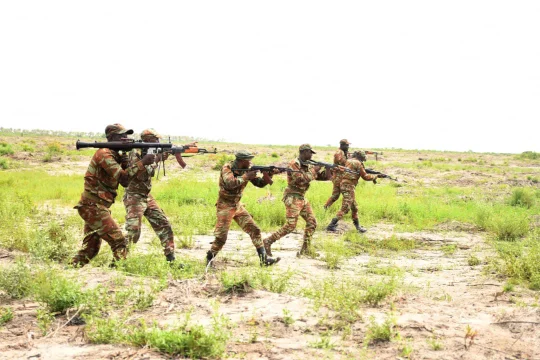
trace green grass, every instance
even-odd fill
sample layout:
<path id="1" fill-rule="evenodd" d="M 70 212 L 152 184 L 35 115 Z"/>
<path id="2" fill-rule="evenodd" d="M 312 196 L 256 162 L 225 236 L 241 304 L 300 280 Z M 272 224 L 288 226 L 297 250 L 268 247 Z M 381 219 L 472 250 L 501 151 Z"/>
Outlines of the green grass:
<path id="1" fill-rule="evenodd" d="M 34 296 L 37 301 L 45 305 L 50 312 L 53 313 L 57 312 L 64 313 L 67 309 L 75 307 L 81 304 L 84 298 L 84 294 L 81 285 L 78 281 L 68 278 L 51 269 L 51 270 L 38 273 L 35 279 L 35 283 Z"/>
<path id="2" fill-rule="evenodd" d="M 398 334 L 398 333 L 395 327 L 396 323 L 396 319 L 392 314 L 388 314 L 384 322 L 380 323 L 372 316 L 370 319 L 365 337 L 366 343 L 371 344 L 379 342 L 388 342 L 395 338 Z"/>
<path id="3" fill-rule="evenodd" d="M 229 269 L 223 271 L 218 275 L 223 289 L 223 292 L 237 294 L 250 292 L 254 289 L 260 289 L 278 293 L 282 293 L 293 287 L 292 279 L 294 272 L 290 270 L 283 270 L 279 268 L 262 268 L 256 265 L 233 270 Z"/>
<path id="4" fill-rule="evenodd" d="M 5 267 L 0 267 L 0 290 L 4 291 L 10 298 L 19 299 L 26 297 L 31 293 L 33 285 L 33 275 L 30 268 L 22 258 L 18 258 L 15 264 Z"/>
<path id="5" fill-rule="evenodd" d="M 13 310 L 11 308 L 7 307 L 0 307 L 0 327 L 4 326 L 4 325 L 12 320 L 14 316 L 13 314 Z"/>

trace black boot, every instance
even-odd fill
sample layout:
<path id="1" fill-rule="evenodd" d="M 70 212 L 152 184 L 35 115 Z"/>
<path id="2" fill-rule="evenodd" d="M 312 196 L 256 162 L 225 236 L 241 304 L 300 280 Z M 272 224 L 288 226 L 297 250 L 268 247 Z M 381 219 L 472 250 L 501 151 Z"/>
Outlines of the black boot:
<path id="1" fill-rule="evenodd" d="M 175 266 L 181 269 L 183 269 L 185 265 L 176 261 L 174 253 L 171 253 L 166 255 L 166 259 L 170 266 Z"/>
<path id="2" fill-rule="evenodd" d="M 368 230 L 367 229 L 360 225 L 358 219 L 353 219 L 353 223 L 356 229 L 359 233 L 364 233 Z"/>
<path id="3" fill-rule="evenodd" d="M 280 260 L 280 258 L 279 257 L 275 259 L 268 257 L 267 255 L 264 247 L 260 247 L 262 248 L 257 248 L 257 251 L 260 261 L 261 268 L 263 266 L 270 266 L 275 264 L 279 262 Z"/>
<path id="4" fill-rule="evenodd" d="M 338 218 L 334 218 L 330 221 L 332 222 L 327 226 L 326 230 L 328 231 L 332 231 L 333 232 L 337 230 L 337 224 L 339 220 Z"/>
<path id="5" fill-rule="evenodd" d="M 207 253 L 206 258 L 206 265 L 208 266 L 209 263 L 216 257 L 217 253 L 213 253 L 210 249 Z"/>

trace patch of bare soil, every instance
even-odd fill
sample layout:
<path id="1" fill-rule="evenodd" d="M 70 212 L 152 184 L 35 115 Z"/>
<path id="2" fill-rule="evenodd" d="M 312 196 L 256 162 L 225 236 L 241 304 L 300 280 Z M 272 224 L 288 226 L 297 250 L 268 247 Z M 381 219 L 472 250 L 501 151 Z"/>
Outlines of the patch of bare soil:
<path id="1" fill-rule="evenodd" d="M 181 321 L 187 312 L 200 324 L 209 325 L 217 302 L 220 313 L 230 318 L 235 327 L 227 349 L 229 357 L 250 359 L 351 358 L 396 359 L 405 345 L 413 347 L 412 357 L 418 359 L 529 359 L 540 358 L 540 313 L 534 293 L 520 288 L 511 293 L 502 293 L 503 284 L 493 276 L 483 274 L 483 266 L 468 266 L 468 258 L 473 254 L 483 260 L 492 254 L 480 234 L 457 223 L 449 223 L 432 232 L 395 233 L 392 226 L 382 224 L 372 227 L 367 234 L 370 239 L 379 240 L 395 234 L 398 238 L 415 240 L 421 246 L 410 251 L 377 255 L 362 254 L 348 259 L 333 273 L 336 278 L 348 276 L 375 276 L 368 272 L 369 264 L 376 262 L 378 266 L 396 266 L 404 270 L 403 290 L 389 302 L 375 308 L 359 305 L 364 318 L 352 325 L 351 335 L 343 339 L 337 334 L 329 334 L 333 349 L 316 349 L 313 345 L 328 328 L 321 319 L 332 312 L 325 309 L 315 311 L 311 300 L 299 296 L 256 290 L 240 295 L 226 294 L 220 291 L 216 271 L 212 270 L 202 279 L 169 282 L 169 286 L 159 294 L 152 307 L 136 316 L 165 325 Z M 60 316 L 48 336 L 42 336 L 36 322 L 37 304 L 26 300 L 14 301 L 2 299 L 2 306 L 11 306 L 16 317 L 0 330 L 0 359 L 163 359 L 168 357 L 152 351 L 125 346 L 89 344 L 84 338 L 82 326 L 67 325 L 68 316 Z M 297 288 L 312 286 L 312 281 L 332 275 L 322 258 L 296 258 L 302 235 L 299 231 L 282 239 L 273 246 L 274 255 L 283 258 L 277 266 L 296 272 L 293 278 Z M 225 248 L 216 261 L 216 269 L 234 269 L 256 259 L 255 250 L 247 234 L 231 231 Z M 370 315 L 382 321 L 390 312 L 395 315 L 401 340 L 366 345 L 365 340 Z M 88 280 L 88 287 L 111 282 L 116 272 L 88 267 L 77 271 Z M 203 260 L 212 240 L 211 236 L 194 236 L 195 246 L 191 249 L 180 249 L 176 252 Z M 138 249 L 151 246 L 152 231 L 145 227 Z M 295 322 L 287 326 L 284 321 L 284 311 L 289 311 Z M 442 248 L 456 244 L 454 254 L 445 254 Z M 1 251 L 0 260 L 9 261 L 12 257 L 9 252 Z M 437 351 L 433 349 L 432 341 L 438 341 L 443 348 Z M 474 339 L 465 338 L 467 326 Z M 319 237 L 336 235 L 317 233 Z M 350 225 L 346 224 L 341 229 L 347 231 Z"/>

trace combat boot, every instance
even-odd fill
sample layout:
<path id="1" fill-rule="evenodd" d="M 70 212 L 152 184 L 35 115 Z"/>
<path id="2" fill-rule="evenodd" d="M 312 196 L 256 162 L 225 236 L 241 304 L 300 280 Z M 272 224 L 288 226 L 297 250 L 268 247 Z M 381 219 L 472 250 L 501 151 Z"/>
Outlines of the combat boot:
<path id="1" fill-rule="evenodd" d="M 332 219 L 330 224 L 327 226 L 326 230 L 329 231 L 333 232 L 337 230 L 337 224 L 339 220 L 339 219 L 335 217 L 335 218 Z"/>
<path id="2" fill-rule="evenodd" d="M 206 255 L 206 265 L 208 266 L 216 256 L 218 254 L 216 253 L 215 253 L 210 250 L 209 250 Z"/>
<path id="3" fill-rule="evenodd" d="M 364 233 L 368 230 L 367 229 L 360 225 L 358 219 L 353 219 L 353 223 L 356 229 L 359 233 Z"/>
<path id="4" fill-rule="evenodd" d="M 177 267 L 181 269 L 183 269 L 185 265 L 176 261 L 174 253 L 171 253 L 166 255 L 166 259 L 168 263 L 171 267 Z"/>
<path id="5" fill-rule="evenodd" d="M 271 247 L 272 243 L 270 239 L 264 239 L 263 242 L 264 248 L 266 252 L 266 255 L 271 257 L 272 256 Z"/>
<path id="6" fill-rule="evenodd" d="M 270 266 L 275 264 L 279 262 L 280 258 L 279 257 L 275 259 L 272 258 L 267 256 L 264 246 L 260 248 L 257 248 L 257 252 L 260 260 L 260 266 Z"/>

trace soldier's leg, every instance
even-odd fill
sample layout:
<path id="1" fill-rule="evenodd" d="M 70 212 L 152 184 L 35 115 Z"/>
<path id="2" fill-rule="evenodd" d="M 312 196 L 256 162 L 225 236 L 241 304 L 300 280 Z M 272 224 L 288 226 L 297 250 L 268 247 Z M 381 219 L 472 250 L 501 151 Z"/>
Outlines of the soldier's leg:
<path id="1" fill-rule="evenodd" d="M 147 208 L 147 199 L 143 197 L 126 194 L 123 200 L 126 210 L 126 219 L 125 228 L 127 233 L 126 237 L 129 244 L 137 243 L 140 239 L 142 222 L 142 218 Z"/>
<path id="2" fill-rule="evenodd" d="M 73 263 L 77 265 L 83 265 L 89 262 L 92 258 L 96 256 L 99 251 L 101 241 L 100 238 L 108 242 L 112 250 L 114 259 L 118 260 L 126 257 L 127 244 L 119 226 L 112 217 L 109 209 L 101 205 L 88 202 L 77 207 L 80 215 L 85 221 L 85 234 L 89 234 L 85 238 L 86 244 L 83 242 L 83 247 L 77 256 L 73 259 Z M 86 232 L 87 228 L 96 233 Z"/>
<path id="3" fill-rule="evenodd" d="M 304 239 L 302 247 L 301 253 L 308 251 L 311 244 L 313 234 L 315 231 L 317 226 L 317 222 L 309 201 L 305 200 L 304 205 L 300 212 L 300 216 L 306 221 L 306 225 L 304 233 Z"/>
<path id="4" fill-rule="evenodd" d="M 345 185 L 341 187 L 341 192 L 343 196 L 342 202 L 342 206 L 341 208 L 336 215 L 336 219 L 340 220 L 349 212 L 353 203 L 355 194 L 354 191 L 354 185 L 351 189 L 351 186 Z"/>
<path id="5" fill-rule="evenodd" d="M 253 218 L 248 212 L 243 205 L 239 205 L 239 206 L 233 218 L 243 231 L 247 233 L 250 237 L 254 246 L 257 248 L 259 248 L 263 246 L 261 235 L 261 230 L 255 222 Z"/>
<path id="6" fill-rule="evenodd" d="M 148 201 L 148 206 L 144 214 L 147 219 L 158 237 L 164 249 L 164 255 L 167 256 L 174 253 L 175 248 L 173 231 L 170 223 L 162 209 L 159 206 L 153 197 L 149 194 Z"/>
<path id="7" fill-rule="evenodd" d="M 336 181 L 333 184 L 333 188 L 332 193 L 328 200 L 327 201 L 324 206 L 325 209 L 331 206 L 334 202 L 338 200 L 341 192 L 340 191 L 340 182 Z"/>
<path id="8" fill-rule="evenodd" d="M 304 200 L 296 198 L 292 196 L 288 196 L 284 199 L 284 203 L 286 208 L 286 223 L 278 230 L 265 239 L 265 242 L 270 245 L 279 239 L 285 236 L 295 230 L 300 212 L 304 205 Z"/>
<path id="9" fill-rule="evenodd" d="M 214 233 L 215 240 L 212 244 L 210 252 L 212 252 L 214 256 L 220 251 L 226 242 L 229 229 L 233 218 L 236 212 L 236 205 L 232 205 L 219 203 L 216 206 L 217 213 L 216 217 L 217 217 Z"/>

